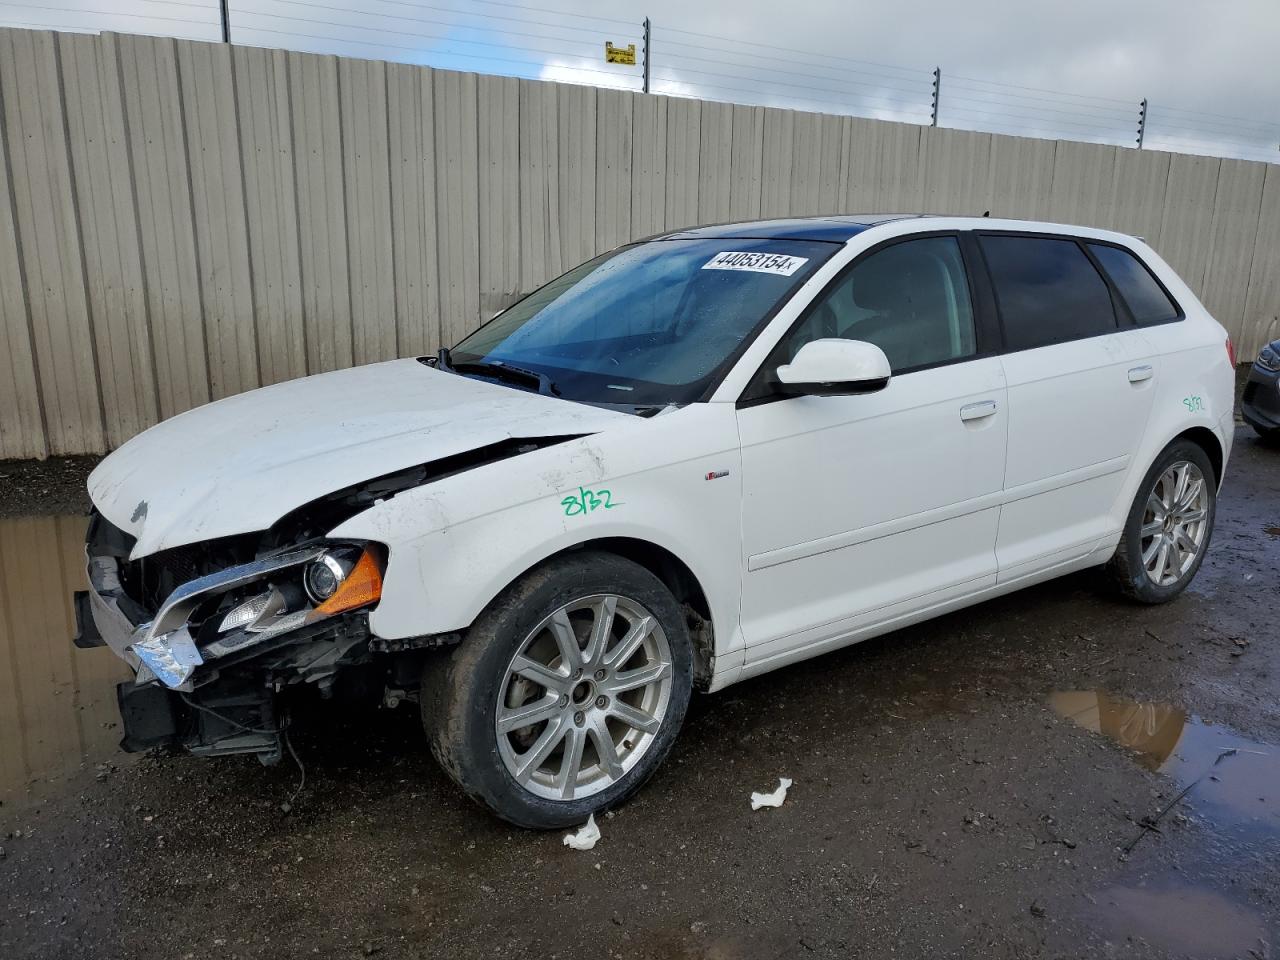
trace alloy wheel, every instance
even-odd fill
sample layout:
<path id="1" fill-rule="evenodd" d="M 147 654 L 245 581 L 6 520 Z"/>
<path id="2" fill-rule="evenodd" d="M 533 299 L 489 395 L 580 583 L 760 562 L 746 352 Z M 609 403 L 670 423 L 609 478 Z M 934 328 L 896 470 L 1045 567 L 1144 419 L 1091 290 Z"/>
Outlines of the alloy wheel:
<path id="1" fill-rule="evenodd" d="M 1183 460 L 1171 464 L 1156 480 L 1147 500 L 1140 532 L 1141 559 L 1148 578 L 1158 586 L 1169 586 L 1178 582 L 1194 564 L 1207 538 L 1210 491 L 1203 473 L 1195 463 Z"/>
<path id="2" fill-rule="evenodd" d="M 673 662 L 669 642 L 656 617 L 639 603 L 619 595 L 601 594 L 570 601 L 549 615 L 527 635 L 509 664 L 501 684 L 495 717 L 498 751 L 508 772 L 523 788 L 542 798 L 569 801 L 598 793 L 623 779 L 653 745 L 670 701 L 673 682 Z"/>

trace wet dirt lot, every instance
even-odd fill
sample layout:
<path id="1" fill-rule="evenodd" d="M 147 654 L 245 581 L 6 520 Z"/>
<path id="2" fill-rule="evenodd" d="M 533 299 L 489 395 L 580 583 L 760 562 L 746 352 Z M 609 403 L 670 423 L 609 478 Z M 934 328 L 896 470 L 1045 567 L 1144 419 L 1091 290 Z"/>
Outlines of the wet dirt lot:
<path id="1" fill-rule="evenodd" d="M 302 717 L 294 735 L 307 781 L 290 762 L 269 770 L 248 759 L 128 758 L 116 753 L 112 684 L 121 671 L 104 651 L 73 651 L 68 597 L 77 582 L 82 521 L 72 516 L 0 520 L 0 958 L 495 957 L 1275 957 L 1280 929 L 1280 453 L 1240 430 L 1209 558 L 1191 590 L 1165 608 L 1140 608 L 1111 600 L 1088 574 L 1066 578 L 696 699 L 672 759 L 636 799 L 600 823 L 604 837 L 592 852 L 569 851 L 558 834 L 523 833 L 493 820 L 462 798 L 427 755 L 412 707 L 366 715 Z M 781 809 L 751 812 L 749 793 L 773 789 L 781 775 L 795 781 Z"/>

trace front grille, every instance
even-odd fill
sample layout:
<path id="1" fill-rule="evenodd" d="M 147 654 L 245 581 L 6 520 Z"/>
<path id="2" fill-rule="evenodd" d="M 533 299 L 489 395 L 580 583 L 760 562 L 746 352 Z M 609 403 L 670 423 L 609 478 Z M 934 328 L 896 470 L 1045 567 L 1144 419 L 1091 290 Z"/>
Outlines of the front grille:
<path id="1" fill-rule="evenodd" d="M 149 576 L 159 582 L 168 581 L 176 586 L 197 578 L 207 572 L 204 568 L 208 550 L 196 545 L 187 545 L 160 552 L 136 562 L 147 571 Z"/>
<path id="2" fill-rule="evenodd" d="M 184 546 L 125 563 L 122 570 L 122 583 L 128 596 L 153 615 L 175 588 L 201 575 L 200 548 L 196 546 Z"/>

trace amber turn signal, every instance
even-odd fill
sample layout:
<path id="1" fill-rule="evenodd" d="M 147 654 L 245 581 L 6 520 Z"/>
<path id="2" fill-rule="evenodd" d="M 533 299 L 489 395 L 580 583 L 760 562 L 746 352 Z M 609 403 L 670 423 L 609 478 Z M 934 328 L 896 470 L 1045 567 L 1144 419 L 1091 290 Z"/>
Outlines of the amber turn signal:
<path id="1" fill-rule="evenodd" d="M 380 561 L 371 550 L 365 548 L 355 566 L 342 582 L 334 594 L 314 609 L 314 614 L 320 616 L 329 616 L 371 604 L 380 598 L 382 589 L 382 570 Z"/>

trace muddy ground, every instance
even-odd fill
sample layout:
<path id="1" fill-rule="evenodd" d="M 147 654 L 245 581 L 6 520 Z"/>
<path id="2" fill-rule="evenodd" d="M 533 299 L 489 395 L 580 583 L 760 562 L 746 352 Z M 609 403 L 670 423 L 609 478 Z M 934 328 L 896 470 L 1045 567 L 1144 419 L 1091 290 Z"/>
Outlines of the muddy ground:
<path id="1" fill-rule="evenodd" d="M 297 766 L 170 757 L 93 763 L 52 784 L 36 783 L 0 809 L 0 958 L 602 957 L 653 958 L 876 957 L 1274 957 L 1280 939 L 1280 455 L 1240 429 L 1211 552 L 1193 588 L 1167 607 L 1141 608 L 1110 599 L 1091 575 L 1072 576 L 696 699 L 672 759 L 636 799 L 600 823 L 604 837 L 592 852 L 573 852 L 551 835 L 514 830 L 471 806 L 433 764 L 411 708 L 301 723 L 295 738 L 307 777 L 300 792 Z M 780 775 L 795 781 L 781 809 L 751 812 L 749 793 L 773 788 Z"/>

